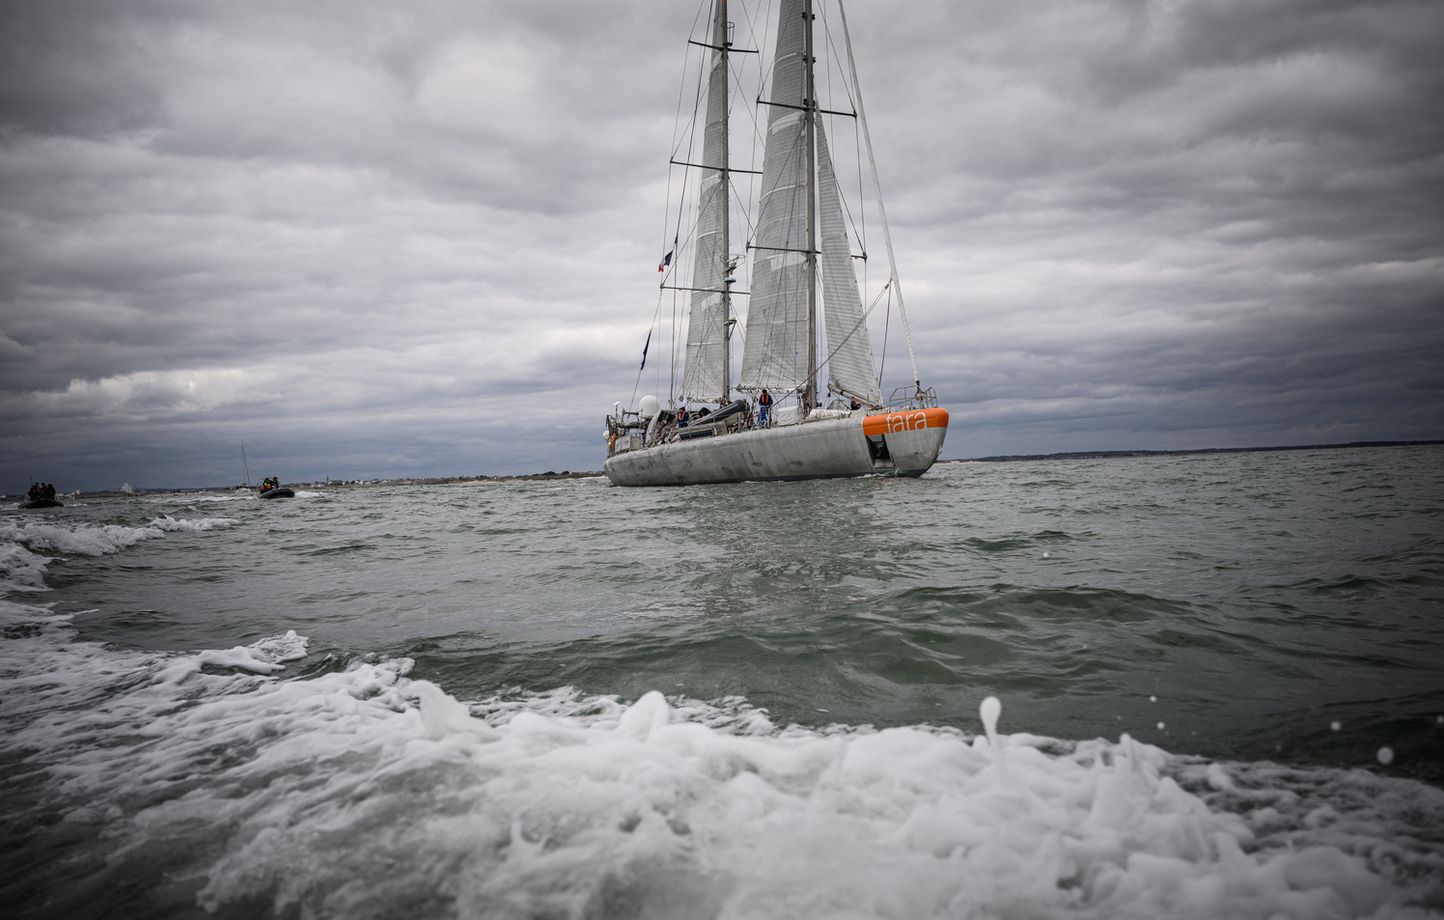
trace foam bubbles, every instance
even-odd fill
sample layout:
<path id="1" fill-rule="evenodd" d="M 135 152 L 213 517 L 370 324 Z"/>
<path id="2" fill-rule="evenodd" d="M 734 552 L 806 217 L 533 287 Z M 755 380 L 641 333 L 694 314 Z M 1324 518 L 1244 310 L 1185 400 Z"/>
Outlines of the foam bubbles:
<path id="1" fill-rule="evenodd" d="M 462 702 L 431 681 L 411 679 L 409 660 L 369 661 L 306 677 L 284 677 L 281 665 L 305 653 L 306 639 L 290 631 L 242 648 L 187 656 L 125 656 L 82 643 L 54 647 L 87 682 L 109 680 L 105 707 L 51 708 L 59 716 L 25 723 L 5 749 L 51 752 L 72 765 L 50 792 L 104 803 L 112 871 L 131 871 L 163 851 L 179 875 L 201 879 L 200 908 L 289 914 L 555 916 L 906 917 L 1017 915 L 1063 917 L 1371 915 L 1401 904 L 1411 870 L 1388 874 L 1365 858 L 1367 840 L 1341 845 L 1330 828 L 1306 820 L 1318 804 L 1215 763 L 1200 766 L 1197 780 L 1165 751 L 1126 737 L 1069 744 L 1027 735 L 998 735 L 1001 702 L 990 696 L 978 706 L 988 743 L 976 746 L 960 732 L 913 727 L 865 730 L 776 729 L 741 700 L 722 706 L 646 693 L 633 703 L 567 691 Z M 1444 793 L 1427 793 L 1411 807 L 1444 808 Z M 1355 836 L 1389 819 L 1375 814 L 1353 822 Z M 1334 807 L 1368 808 L 1389 798 L 1373 794 Z M 1247 803 L 1241 812 L 1210 803 L 1214 797 Z M 1287 838 L 1263 844 L 1282 825 Z M 1005 742 L 1008 769 L 996 769 Z"/>
<path id="2" fill-rule="evenodd" d="M 178 519 L 164 515 L 151 520 L 145 527 L 135 527 L 113 524 L 68 524 L 20 522 L 0 522 L 0 545 L 7 543 L 19 544 L 34 552 L 97 557 L 116 553 L 143 541 L 160 537 L 169 532 L 206 531 L 235 525 L 239 521 L 229 518 Z"/>
<path id="3" fill-rule="evenodd" d="M 239 523 L 238 519 L 228 518 L 205 518 L 197 520 L 179 519 L 164 515 L 152 520 L 148 526 L 162 531 L 171 532 L 203 532 L 221 528 L 231 527 Z"/>
<path id="4" fill-rule="evenodd" d="M 291 630 L 241 647 L 188 654 L 139 653 L 76 640 L 67 617 L 38 605 L 0 604 L 17 637 L 0 646 L 5 677 L 0 755 L 29 775 L 34 800 L 15 805 L 13 817 L 85 847 L 111 875 L 160 884 L 159 875 L 197 880 L 173 911 L 334 916 L 648 916 L 925 918 L 962 916 L 1151 917 L 1390 916 L 1439 879 L 1438 853 L 1390 844 L 1409 835 L 1406 815 L 1444 815 L 1444 791 L 1359 771 L 1298 771 L 1179 758 L 1129 737 L 1073 743 L 999 731 L 1002 703 L 990 695 L 978 707 L 986 742 L 955 729 L 906 726 L 883 729 L 777 727 L 744 700 L 678 700 L 648 691 L 632 702 L 562 688 L 463 701 L 434 681 L 414 678 L 406 658 L 313 665 L 298 677 L 290 664 L 307 656 L 309 640 Z M 58 812 L 88 815 L 96 842 L 77 843 L 73 829 L 47 830 L 32 818 Z"/>
<path id="5" fill-rule="evenodd" d="M 32 552 L 22 545 L 12 542 L 0 542 L 0 592 L 8 593 L 18 591 L 35 591 L 44 589 L 43 576 L 49 560 L 42 555 Z"/>
<path id="6" fill-rule="evenodd" d="M 209 650 L 198 653 L 196 659 L 199 664 L 246 671 L 258 674 L 273 674 L 285 669 L 285 662 L 305 657 L 308 640 L 290 629 L 285 635 L 263 639 L 250 646 L 233 648 L 227 651 Z"/>

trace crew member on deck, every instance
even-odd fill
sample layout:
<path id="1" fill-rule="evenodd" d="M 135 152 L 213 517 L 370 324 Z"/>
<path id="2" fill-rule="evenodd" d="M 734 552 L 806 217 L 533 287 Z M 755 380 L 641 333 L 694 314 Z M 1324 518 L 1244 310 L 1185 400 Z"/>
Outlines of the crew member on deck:
<path id="1" fill-rule="evenodd" d="M 677 428 L 685 428 L 688 424 L 688 413 L 685 404 L 678 408 L 676 417 Z"/>
<path id="2" fill-rule="evenodd" d="M 771 396 L 767 389 L 762 388 L 758 397 L 758 427 L 768 427 L 770 415 L 770 411 L 773 401 Z"/>

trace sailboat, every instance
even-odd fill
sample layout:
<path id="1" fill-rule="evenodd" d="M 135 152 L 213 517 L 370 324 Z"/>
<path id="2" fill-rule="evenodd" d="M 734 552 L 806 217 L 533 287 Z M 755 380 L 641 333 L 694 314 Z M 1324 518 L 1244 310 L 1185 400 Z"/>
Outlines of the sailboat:
<path id="1" fill-rule="evenodd" d="M 690 301 L 681 388 L 662 400 L 650 394 L 625 410 L 618 401 L 607 418 L 605 474 L 617 486 L 651 486 L 884 475 L 919 477 L 935 463 L 947 432 L 948 414 L 918 374 L 880 193 L 875 197 L 891 268 L 885 291 L 889 308 L 895 301 L 912 363 L 913 381 L 884 399 L 858 283 L 845 213 L 823 116 L 856 118 L 876 191 L 877 178 L 843 10 L 837 5 L 850 110 L 825 109 L 818 101 L 815 44 L 817 21 L 812 0 L 781 0 L 770 80 L 757 102 L 767 112 L 758 205 L 744 253 L 733 254 L 731 209 L 741 178 L 759 173 L 731 166 L 729 136 L 733 55 L 756 52 L 734 50 L 726 0 L 714 0 L 706 40 L 692 42 L 708 57 L 701 161 L 672 161 L 697 172 L 695 221 L 688 240 L 692 254 L 690 279 L 674 279 L 671 255 L 679 248 L 680 234 L 662 261 L 662 290 L 678 291 Z M 731 376 L 734 298 L 748 297 L 740 376 L 734 386 Z M 750 291 L 735 288 L 743 260 L 750 262 Z M 818 391 L 826 364 L 826 402 Z"/>

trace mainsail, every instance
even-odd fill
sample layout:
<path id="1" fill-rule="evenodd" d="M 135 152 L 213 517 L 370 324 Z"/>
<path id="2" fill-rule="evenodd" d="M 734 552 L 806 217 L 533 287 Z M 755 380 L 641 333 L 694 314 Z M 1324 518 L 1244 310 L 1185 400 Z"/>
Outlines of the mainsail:
<path id="1" fill-rule="evenodd" d="M 728 90 L 724 48 L 728 37 L 724 4 L 718 4 L 713 27 L 713 46 L 709 78 L 694 265 L 683 383 L 683 398 L 722 402 L 727 398 L 725 337 L 728 311 L 724 288 L 727 257 L 727 231 L 728 210 L 726 112 Z"/>
<path id="2" fill-rule="evenodd" d="M 761 204 L 754 246 L 753 273 L 741 386 L 752 391 L 766 387 L 782 394 L 807 382 L 807 350 L 810 336 L 808 306 L 812 264 L 808 257 L 810 208 L 807 184 L 812 177 L 805 134 L 809 102 L 806 97 L 806 4 L 801 0 L 785 0 L 781 5 L 778 40 L 763 168 Z M 881 401 L 873 354 L 853 268 L 838 186 L 821 121 L 817 119 L 815 135 L 817 166 L 815 181 L 819 221 L 820 270 L 831 389 L 875 405 Z"/>
<path id="3" fill-rule="evenodd" d="M 807 28 L 803 0 L 784 0 L 780 5 L 779 35 L 773 68 L 771 102 L 764 151 L 759 214 L 753 247 L 753 273 L 740 387 L 755 392 L 765 387 L 782 394 L 804 383 L 807 374 L 809 264 L 807 253 L 809 222 L 807 184 L 810 171 L 805 130 L 804 94 L 808 64 L 804 49 Z"/>

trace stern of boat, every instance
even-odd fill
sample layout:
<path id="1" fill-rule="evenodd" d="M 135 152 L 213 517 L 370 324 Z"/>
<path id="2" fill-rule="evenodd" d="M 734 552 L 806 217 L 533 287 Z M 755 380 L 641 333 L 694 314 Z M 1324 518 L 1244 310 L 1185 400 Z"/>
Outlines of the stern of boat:
<path id="1" fill-rule="evenodd" d="M 922 475 L 933 465 L 941 451 L 946 436 L 949 419 L 948 410 L 933 407 L 902 410 L 864 416 L 863 429 L 874 464 L 880 470 L 889 466 L 899 475 L 916 477 Z"/>

